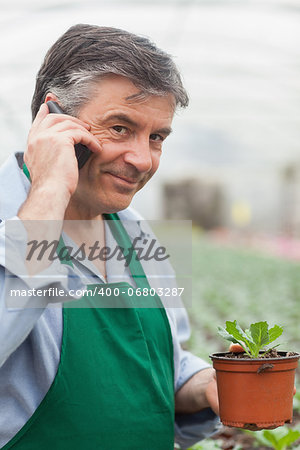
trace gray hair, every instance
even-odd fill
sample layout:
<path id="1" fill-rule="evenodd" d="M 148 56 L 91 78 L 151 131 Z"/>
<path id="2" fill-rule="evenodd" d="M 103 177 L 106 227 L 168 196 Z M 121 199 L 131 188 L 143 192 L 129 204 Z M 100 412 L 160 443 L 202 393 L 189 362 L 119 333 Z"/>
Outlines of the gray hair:
<path id="1" fill-rule="evenodd" d="M 183 86 L 180 74 L 170 55 L 159 49 L 151 42 L 147 38 L 136 35 L 120 29 L 83 24 L 74 25 L 60 37 L 49 50 L 37 75 L 36 84 L 31 106 L 33 120 L 40 106 L 44 102 L 46 95 L 50 92 L 56 95 L 61 105 L 66 113 L 76 116 L 81 108 L 92 98 L 93 88 L 100 79 L 110 74 L 121 75 L 131 80 L 140 91 L 139 97 L 144 97 L 150 95 L 157 95 L 161 96 L 173 94 L 177 106 L 186 107 L 188 103 L 188 96 Z"/>

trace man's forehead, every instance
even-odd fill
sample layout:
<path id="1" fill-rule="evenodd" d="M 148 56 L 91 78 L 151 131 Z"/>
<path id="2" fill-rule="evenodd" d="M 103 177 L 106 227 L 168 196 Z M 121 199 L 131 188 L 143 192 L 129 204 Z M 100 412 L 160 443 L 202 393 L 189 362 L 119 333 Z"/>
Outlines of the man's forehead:
<path id="1" fill-rule="evenodd" d="M 132 104 L 141 104 L 145 102 L 151 102 L 151 100 L 162 99 L 167 100 L 174 113 L 176 108 L 176 103 L 175 96 L 170 92 L 166 92 L 157 90 L 138 87 L 135 83 L 135 81 L 127 77 L 121 75 L 111 74 L 107 74 L 100 79 L 97 83 L 96 87 L 97 91 L 101 93 L 105 87 L 112 88 L 116 97 L 118 94 L 120 101 L 121 101 L 129 105 Z"/>
<path id="2" fill-rule="evenodd" d="M 126 97 L 125 98 L 124 100 L 128 103 L 142 103 L 146 101 L 146 100 L 150 100 L 150 102 L 152 97 L 154 99 L 153 100 L 158 98 L 165 99 L 169 102 L 170 106 L 175 110 L 176 106 L 175 96 L 170 93 L 162 93 L 152 94 L 141 90 L 136 93 Z"/>

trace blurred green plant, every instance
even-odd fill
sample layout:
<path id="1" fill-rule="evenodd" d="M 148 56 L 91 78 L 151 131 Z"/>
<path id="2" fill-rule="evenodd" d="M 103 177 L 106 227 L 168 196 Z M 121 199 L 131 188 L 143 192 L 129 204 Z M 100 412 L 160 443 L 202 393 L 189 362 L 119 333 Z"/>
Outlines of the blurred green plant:
<path id="1" fill-rule="evenodd" d="M 208 355 L 218 351 L 225 351 L 228 347 L 223 344 L 216 334 L 216 327 L 218 323 L 223 323 L 227 320 L 234 320 L 237 316 L 241 326 L 246 327 L 249 323 L 261 321 L 267 318 L 269 323 L 279 323 L 284 327 L 285 335 L 284 340 L 289 343 L 289 350 L 294 351 L 299 350 L 300 334 L 299 324 L 300 320 L 300 279 L 299 275 L 300 263 L 269 256 L 252 249 L 240 248 L 235 248 L 218 244 L 196 231 L 193 236 L 193 297 L 192 306 L 188 308 L 192 329 L 192 336 L 187 346 L 192 352 L 209 361 Z"/>
<path id="2" fill-rule="evenodd" d="M 297 429 L 293 429 L 285 426 L 272 430 L 265 430 L 254 432 L 249 431 L 246 433 L 250 433 L 258 444 L 261 444 L 275 450 L 285 450 L 289 448 L 295 449 L 300 447 L 299 446 L 295 447 L 290 446 L 297 441 L 300 437 L 300 431 Z"/>
<path id="3" fill-rule="evenodd" d="M 293 410 L 299 413 L 300 413 L 300 396 L 299 385 L 297 388 L 297 391 L 294 397 L 293 404 Z"/>

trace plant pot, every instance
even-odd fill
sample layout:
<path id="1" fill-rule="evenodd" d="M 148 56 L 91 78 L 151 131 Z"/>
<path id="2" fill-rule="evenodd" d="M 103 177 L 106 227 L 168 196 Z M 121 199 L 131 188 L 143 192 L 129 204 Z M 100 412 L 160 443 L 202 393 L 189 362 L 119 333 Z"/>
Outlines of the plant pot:
<path id="1" fill-rule="evenodd" d="M 220 412 L 220 419 L 224 425 L 233 427 L 246 428 L 255 425 L 258 429 L 273 428 L 292 422 L 293 408 L 293 394 L 295 373 L 300 355 L 286 356 L 286 352 L 277 352 L 281 357 L 262 359 L 250 359 L 226 358 L 227 353 L 216 353 L 210 356 L 216 371 Z"/>

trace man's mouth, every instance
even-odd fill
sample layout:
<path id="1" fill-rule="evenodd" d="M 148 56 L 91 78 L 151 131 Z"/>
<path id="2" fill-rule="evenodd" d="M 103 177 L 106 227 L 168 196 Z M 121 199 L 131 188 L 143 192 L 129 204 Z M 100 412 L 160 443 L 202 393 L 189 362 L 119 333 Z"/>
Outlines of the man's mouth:
<path id="1" fill-rule="evenodd" d="M 132 186 L 132 187 L 137 185 L 140 181 L 140 180 L 136 178 L 132 178 L 121 175 L 116 174 L 112 172 L 105 172 L 110 175 L 115 179 L 120 182 L 126 184 L 124 185 Z"/>

